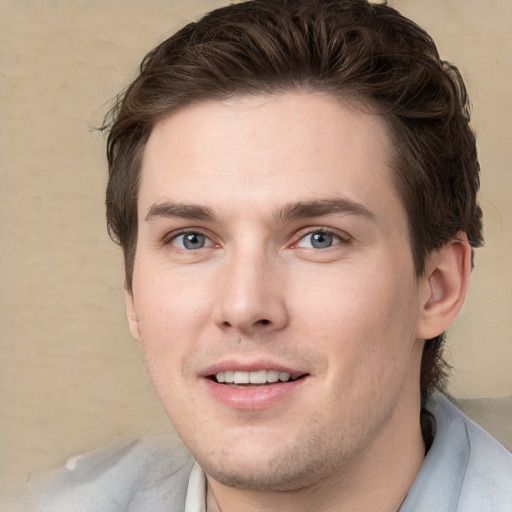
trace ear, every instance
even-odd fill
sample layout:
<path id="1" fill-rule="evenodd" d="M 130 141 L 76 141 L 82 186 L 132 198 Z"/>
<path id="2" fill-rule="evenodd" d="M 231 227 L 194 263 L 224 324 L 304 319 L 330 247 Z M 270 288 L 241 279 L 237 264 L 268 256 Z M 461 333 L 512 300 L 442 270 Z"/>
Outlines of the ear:
<path id="1" fill-rule="evenodd" d="M 432 254 L 427 263 L 427 270 L 421 281 L 422 295 L 422 308 L 417 337 L 424 340 L 433 338 L 444 332 L 453 321 L 460 310 L 464 301 L 468 286 L 471 269 L 471 250 L 465 233 L 459 233 L 457 237 Z"/>
<path id="2" fill-rule="evenodd" d="M 130 331 L 132 335 L 136 340 L 140 342 L 140 337 L 139 322 L 138 317 L 136 311 L 134 298 L 132 290 L 128 288 L 126 281 L 124 285 L 125 293 L 125 300 L 127 316 L 129 325 Z"/>

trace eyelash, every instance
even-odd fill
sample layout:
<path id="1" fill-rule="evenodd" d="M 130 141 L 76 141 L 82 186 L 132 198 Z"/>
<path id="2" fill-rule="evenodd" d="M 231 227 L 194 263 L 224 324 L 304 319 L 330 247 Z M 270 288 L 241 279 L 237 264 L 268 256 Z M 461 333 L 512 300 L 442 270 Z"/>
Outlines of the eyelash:
<path id="1" fill-rule="evenodd" d="M 350 243 L 351 237 L 346 233 L 340 233 L 339 231 L 321 226 L 316 226 L 303 229 L 294 238 L 295 241 L 289 246 L 292 248 L 300 248 L 312 251 L 321 251 L 329 249 L 338 245 L 345 245 Z M 212 239 L 212 237 L 200 229 L 185 229 L 171 233 L 165 237 L 163 241 L 164 245 L 168 245 L 171 244 L 181 236 L 188 235 L 198 235 L 204 237 L 209 241 L 209 245 L 201 247 L 197 249 L 190 249 L 174 246 L 177 250 L 190 253 L 203 249 L 218 246 Z M 300 247 L 299 244 L 309 236 L 315 235 L 315 234 L 331 236 L 337 238 L 339 241 L 327 247 L 322 248 L 314 247 Z"/>
<path id="2" fill-rule="evenodd" d="M 168 245 L 173 244 L 173 242 L 181 236 L 190 235 L 198 235 L 206 238 L 211 243 L 206 248 L 217 245 L 212 241 L 212 237 L 199 229 L 185 229 L 177 231 L 171 233 L 164 238 L 163 243 L 164 245 Z M 197 249 L 189 249 L 176 247 L 177 250 L 188 252 L 192 252 L 203 249 L 204 247 Z"/>
<path id="3" fill-rule="evenodd" d="M 303 248 L 306 249 L 318 251 L 325 250 L 329 249 L 338 245 L 345 245 L 350 243 L 351 237 L 346 233 L 335 230 L 321 226 L 307 228 L 301 231 L 296 238 L 296 241 L 292 245 L 293 248 L 300 248 L 298 244 L 309 236 L 315 235 L 316 234 L 327 235 L 335 237 L 340 241 L 335 243 L 331 246 L 324 248 Z"/>

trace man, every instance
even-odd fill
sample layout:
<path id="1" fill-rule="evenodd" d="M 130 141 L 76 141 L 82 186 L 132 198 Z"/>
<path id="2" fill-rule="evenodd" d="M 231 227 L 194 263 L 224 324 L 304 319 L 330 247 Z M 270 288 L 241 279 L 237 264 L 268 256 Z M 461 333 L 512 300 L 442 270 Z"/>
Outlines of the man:
<path id="1" fill-rule="evenodd" d="M 360 0 L 252 0 L 220 9 L 189 25 L 153 50 L 143 61 L 140 74 L 119 100 L 109 123 L 107 213 L 110 232 L 123 248 L 126 268 L 126 299 L 130 330 L 141 345 L 148 372 L 160 401 L 186 448 L 166 449 L 147 441 L 123 444 L 70 463 L 68 473 L 38 495 L 36 510 L 256 511 L 261 510 L 318 511 L 504 511 L 512 508 L 512 457 L 494 440 L 468 420 L 439 393 L 447 371 L 442 358 L 443 334 L 463 304 L 472 263 L 472 249 L 482 244 L 481 213 L 476 200 L 480 174 L 464 85 L 456 68 L 440 60 L 431 38 L 421 29 L 389 7 Z"/>

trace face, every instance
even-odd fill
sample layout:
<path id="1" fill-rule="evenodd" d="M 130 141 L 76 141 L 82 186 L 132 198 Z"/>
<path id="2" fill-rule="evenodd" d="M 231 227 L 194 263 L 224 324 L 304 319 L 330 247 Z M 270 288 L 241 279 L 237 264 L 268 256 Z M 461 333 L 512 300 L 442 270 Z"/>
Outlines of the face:
<path id="1" fill-rule="evenodd" d="M 405 214 L 392 182 L 388 133 L 382 121 L 323 95 L 288 93 L 284 95 L 236 98 L 222 102 L 201 103 L 173 114 L 156 125 L 145 149 L 138 206 L 139 230 L 132 291 L 127 297 L 131 331 L 140 340 L 148 372 L 162 405 L 181 438 L 209 476 L 228 485 L 257 489 L 293 489 L 347 470 L 369 452 L 418 421 L 405 405 L 417 401 L 421 344 L 417 337 L 422 299 L 412 260 Z"/>

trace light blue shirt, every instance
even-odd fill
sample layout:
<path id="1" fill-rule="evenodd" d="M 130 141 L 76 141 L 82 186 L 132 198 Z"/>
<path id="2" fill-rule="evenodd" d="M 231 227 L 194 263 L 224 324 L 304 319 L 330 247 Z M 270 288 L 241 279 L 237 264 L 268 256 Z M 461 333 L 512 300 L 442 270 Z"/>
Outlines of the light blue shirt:
<path id="1" fill-rule="evenodd" d="M 1 512 L 206 512 L 206 480 L 202 470 L 182 446 L 165 439 L 154 437 L 121 442 L 91 453 L 69 459 L 65 468 L 52 472 L 43 479 L 27 484 L 26 489 L 15 498 L 2 506 Z M 436 395 L 431 410 L 436 420 L 436 433 L 433 443 L 399 512 L 512 512 L 512 455 L 488 434 L 467 418 L 442 395 Z"/>

